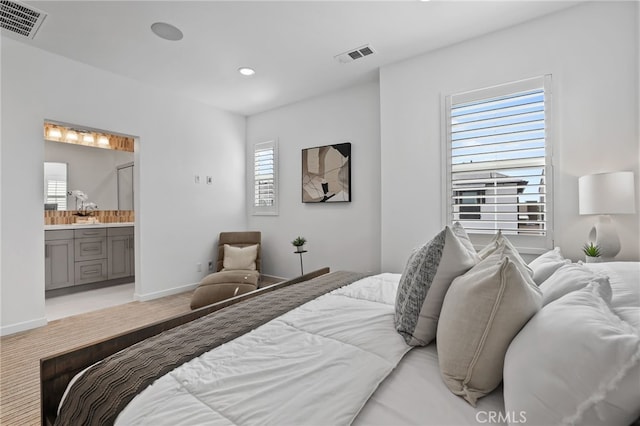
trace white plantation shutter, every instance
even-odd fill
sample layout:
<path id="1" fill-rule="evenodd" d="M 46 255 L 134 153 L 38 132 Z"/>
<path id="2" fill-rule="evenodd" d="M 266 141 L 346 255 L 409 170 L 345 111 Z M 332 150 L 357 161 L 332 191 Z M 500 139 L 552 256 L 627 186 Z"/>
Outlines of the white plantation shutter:
<path id="1" fill-rule="evenodd" d="M 253 214 L 277 214 L 277 146 L 274 140 L 269 142 L 259 143 L 254 146 L 253 167 Z"/>
<path id="2" fill-rule="evenodd" d="M 475 240 L 485 241 L 499 230 L 520 248 L 530 248 L 533 253 L 552 246 L 550 115 L 550 76 L 546 76 L 446 97 L 446 175 L 447 188 L 445 204 L 448 223 L 459 221 L 470 234 L 481 235 Z"/>
<path id="3" fill-rule="evenodd" d="M 47 180 L 46 195 L 46 199 L 45 204 L 53 203 L 57 204 L 57 210 L 66 210 L 67 188 L 66 181 L 60 180 Z"/>

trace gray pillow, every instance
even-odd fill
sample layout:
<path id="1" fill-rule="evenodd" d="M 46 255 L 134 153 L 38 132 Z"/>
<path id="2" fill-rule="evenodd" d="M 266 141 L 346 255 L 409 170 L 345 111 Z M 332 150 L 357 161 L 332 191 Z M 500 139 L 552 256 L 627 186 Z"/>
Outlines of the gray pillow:
<path id="1" fill-rule="evenodd" d="M 414 251 L 410 257 L 400 280 L 396 300 L 395 323 L 396 329 L 404 338 L 407 344 L 413 346 L 423 346 L 429 344 L 436 336 L 437 324 L 445 295 L 453 279 L 463 274 L 476 264 L 479 260 L 475 250 L 471 251 L 450 228 L 447 226 L 430 241 Z"/>

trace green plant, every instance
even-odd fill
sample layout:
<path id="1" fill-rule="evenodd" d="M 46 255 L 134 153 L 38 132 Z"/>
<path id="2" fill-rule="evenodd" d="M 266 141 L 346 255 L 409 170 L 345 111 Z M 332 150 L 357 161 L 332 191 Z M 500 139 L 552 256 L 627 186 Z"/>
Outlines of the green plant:
<path id="1" fill-rule="evenodd" d="M 307 241 L 304 237 L 298 236 L 297 238 L 292 241 L 292 245 L 296 247 L 298 247 L 303 246 L 306 242 Z"/>
<path id="2" fill-rule="evenodd" d="M 583 247 L 583 252 L 586 256 L 593 257 L 600 257 L 601 254 L 598 246 L 593 244 L 593 242 L 586 244 Z"/>

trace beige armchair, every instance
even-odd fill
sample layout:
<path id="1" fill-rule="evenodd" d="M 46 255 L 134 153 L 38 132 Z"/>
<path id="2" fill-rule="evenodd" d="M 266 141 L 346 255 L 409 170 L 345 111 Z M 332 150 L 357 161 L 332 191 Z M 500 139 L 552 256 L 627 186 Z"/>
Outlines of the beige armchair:
<path id="1" fill-rule="evenodd" d="M 203 278 L 192 297 L 191 304 L 191 309 L 196 309 L 241 294 L 254 290 L 258 288 L 261 269 L 261 231 L 248 231 L 246 232 L 222 232 L 219 237 L 217 254 L 216 271 Z"/>

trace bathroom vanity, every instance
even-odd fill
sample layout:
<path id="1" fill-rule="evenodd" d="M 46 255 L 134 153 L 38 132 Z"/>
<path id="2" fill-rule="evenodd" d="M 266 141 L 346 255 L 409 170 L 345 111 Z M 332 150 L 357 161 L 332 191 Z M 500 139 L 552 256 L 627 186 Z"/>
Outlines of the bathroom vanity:
<path id="1" fill-rule="evenodd" d="M 101 223 L 88 225 L 45 225 L 45 291 L 48 291 L 90 284 L 118 284 L 127 281 L 132 282 L 135 274 L 134 263 L 134 228 L 133 223 Z"/>

